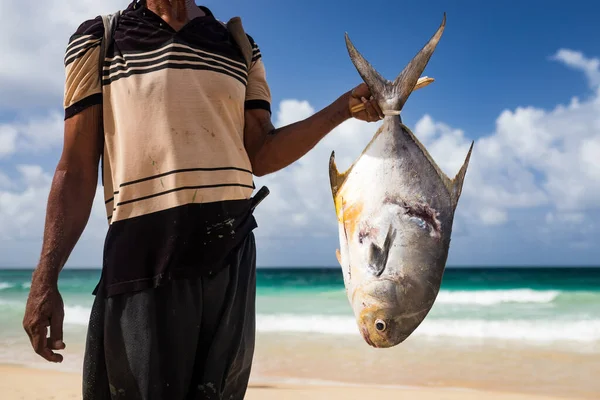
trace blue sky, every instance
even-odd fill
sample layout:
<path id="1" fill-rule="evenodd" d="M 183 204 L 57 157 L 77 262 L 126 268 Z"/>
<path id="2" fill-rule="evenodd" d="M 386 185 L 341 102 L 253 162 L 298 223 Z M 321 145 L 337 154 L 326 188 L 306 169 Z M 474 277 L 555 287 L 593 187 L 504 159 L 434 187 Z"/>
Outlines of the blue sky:
<path id="1" fill-rule="evenodd" d="M 548 60 L 559 48 L 569 48 L 597 57 L 600 47 L 597 38 L 597 17 L 600 11 L 600 5 L 591 2 L 513 1 L 486 2 L 465 0 L 452 2 L 444 1 L 343 1 L 256 1 L 206 1 L 206 5 L 222 18 L 238 14 L 242 16 L 246 28 L 259 44 L 268 67 L 269 79 L 276 102 L 290 96 L 309 100 L 316 109 L 324 106 L 359 78 L 348 58 L 344 42 L 344 32 L 348 32 L 355 45 L 380 72 L 390 79 L 396 76 L 405 64 L 425 43 L 441 22 L 443 12 L 447 12 L 447 29 L 425 72 L 438 80 L 425 94 L 412 97 L 405 109 L 405 121 L 414 123 L 423 112 L 435 112 L 437 118 L 471 132 L 491 131 L 499 110 L 525 105 L 550 108 L 570 97 L 588 94 L 587 83 L 576 73 Z"/>
<path id="2" fill-rule="evenodd" d="M 452 176 L 461 164 L 471 139 L 477 142 L 456 219 L 449 259 L 449 265 L 600 265 L 597 238 L 600 233 L 600 79 L 600 45 L 596 38 L 600 5 L 589 2 L 528 1 L 477 2 L 313 1 L 255 1 L 203 2 L 223 21 L 237 14 L 261 48 L 273 97 L 273 119 L 279 126 L 308 116 L 360 82 L 345 49 L 344 35 L 347 31 L 357 48 L 387 79 L 393 79 L 436 30 L 445 11 L 447 15 L 446 31 L 424 74 L 436 78 L 433 84 L 411 96 L 403 111 L 403 120 L 426 145 L 442 169 Z M 69 35 L 84 19 L 125 6 L 127 1 L 51 0 L 41 11 L 32 0 L 24 0 L 25 8 L 7 0 L 0 0 L 1 8 L 14 17 L 1 27 L 0 48 L 10 61 L 0 66 L 0 187 L 0 266 L 35 266 L 41 243 L 45 203 L 52 173 L 61 150 L 62 120 L 62 53 Z M 377 126 L 350 121 L 334 131 L 305 158 L 284 171 L 256 181 L 268 185 L 272 193 L 258 212 L 259 265 L 336 265 L 337 231 L 327 181 L 327 163 L 331 149 L 348 165 L 358 156 Z M 99 266 L 106 225 L 99 193 L 90 224 L 67 265 L 71 266 Z M 27 17 L 34 32 L 18 29 Z M 48 41 L 36 39 L 35 34 L 44 34 Z"/>

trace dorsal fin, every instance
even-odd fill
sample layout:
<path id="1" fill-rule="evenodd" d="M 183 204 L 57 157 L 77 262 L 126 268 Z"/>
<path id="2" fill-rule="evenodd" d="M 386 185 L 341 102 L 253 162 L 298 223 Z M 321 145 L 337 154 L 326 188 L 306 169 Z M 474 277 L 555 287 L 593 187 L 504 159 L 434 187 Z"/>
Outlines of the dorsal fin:
<path id="1" fill-rule="evenodd" d="M 437 164 L 426 148 L 414 134 L 405 124 L 401 124 L 402 128 L 407 132 L 413 141 L 421 151 L 422 153 L 433 167 L 442 181 L 444 185 L 448 191 L 448 193 L 452 193 L 452 189 L 453 185 L 452 181 L 441 169 Z"/>
<path id="2" fill-rule="evenodd" d="M 461 195 L 465 176 L 467 171 L 472 151 L 474 143 L 472 140 L 468 153 L 464 162 L 461 168 L 455 177 L 452 181 L 452 187 L 450 191 L 453 207 L 456 208 L 459 199 Z"/>
<path id="3" fill-rule="evenodd" d="M 461 194 L 464 180 L 470 159 L 474 143 L 472 142 L 463 165 L 457 174 L 454 179 L 450 179 L 441 169 L 425 147 L 408 127 L 402 124 L 403 129 L 407 132 L 414 142 L 419 148 L 423 154 L 434 168 L 448 191 L 451 198 L 452 205 L 455 209 Z"/>

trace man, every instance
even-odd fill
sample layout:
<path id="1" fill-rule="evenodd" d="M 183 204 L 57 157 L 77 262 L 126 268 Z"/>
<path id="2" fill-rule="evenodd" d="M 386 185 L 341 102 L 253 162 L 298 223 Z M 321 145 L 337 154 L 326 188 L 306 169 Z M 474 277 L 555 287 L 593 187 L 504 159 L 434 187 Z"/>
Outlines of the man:
<path id="1" fill-rule="evenodd" d="M 72 36 L 66 49 L 65 120 L 64 147 L 50 190 L 41 257 L 34 274 L 23 323 L 35 352 L 50 362 L 62 362 L 63 336 L 63 303 L 57 287 L 58 276 L 87 223 L 96 189 L 99 163 L 101 167 L 109 227 L 105 242 L 102 273 L 90 319 L 84 362 L 83 399 L 242 399 L 246 391 L 254 348 L 255 244 L 252 230 L 257 226 L 252 214 L 253 175 L 262 176 L 280 170 L 302 157 L 336 126 L 352 117 L 372 122 L 382 119 L 381 109 L 370 98 L 369 90 L 363 83 L 304 121 L 275 129 L 271 122 L 271 99 L 260 51 L 250 35 L 253 59 L 248 67 L 239 46 L 210 10 L 189 0 L 134 1 L 123 11 L 114 35 L 114 44 L 109 46 L 101 78 L 97 66 L 104 29 L 100 17 L 84 22 Z M 352 115 L 350 107 L 363 103 L 366 109 Z"/>

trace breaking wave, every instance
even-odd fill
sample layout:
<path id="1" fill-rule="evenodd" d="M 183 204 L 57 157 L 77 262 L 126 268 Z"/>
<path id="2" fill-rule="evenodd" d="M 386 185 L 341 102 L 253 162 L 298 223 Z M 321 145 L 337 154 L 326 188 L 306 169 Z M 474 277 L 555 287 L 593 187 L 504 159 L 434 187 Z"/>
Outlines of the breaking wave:
<path id="1" fill-rule="evenodd" d="M 515 339 L 539 342 L 566 341 L 591 342 L 600 341 L 600 320 L 557 321 L 539 320 L 511 320 L 497 321 L 474 320 L 427 319 L 415 331 L 414 336 L 441 337 L 451 337 L 477 339 Z M 305 316 L 286 314 L 279 315 L 257 315 L 257 331 L 262 332 L 276 332 L 338 334 L 360 335 L 353 317 L 316 315 Z"/>
<path id="2" fill-rule="evenodd" d="M 491 305 L 503 303 L 549 303 L 554 301 L 561 293 L 560 291 L 549 290 L 543 291 L 538 291 L 530 289 L 513 289 L 511 290 L 489 290 L 467 291 L 440 291 L 436 301 L 442 304 L 464 304 Z"/>
<path id="3" fill-rule="evenodd" d="M 600 342 L 600 311 L 597 307 L 600 297 L 600 293 L 592 291 L 537 290 L 524 288 L 501 290 L 442 290 L 437 297 L 435 309 L 415 331 L 414 336 L 460 338 L 473 340 L 484 339 L 515 339 L 536 342 L 568 341 L 581 342 Z M 345 295 L 320 297 L 299 292 L 292 295 L 279 295 L 258 296 L 261 301 L 257 317 L 257 332 L 316 333 L 330 335 L 360 335 Z M 21 281 L 10 283 L 0 280 L 0 325 L 19 326 L 26 301 L 25 294 L 18 293 L 24 285 Z M 87 326 L 91 309 L 89 303 L 81 297 L 70 298 L 65 296 L 65 325 L 78 326 Z"/>
<path id="4" fill-rule="evenodd" d="M 88 325 L 90 315 L 91 311 L 91 308 L 80 306 L 65 306 L 65 315 L 64 322 L 65 324 L 80 325 Z"/>
<path id="5" fill-rule="evenodd" d="M 565 320 L 533 319 L 512 319 L 500 320 L 433 318 L 429 317 L 415 331 L 414 336 L 435 337 L 449 337 L 479 339 L 515 339 L 539 342 L 566 341 L 591 342 L 600 341 L 600 318 Z M 340 335 L 359 335 L 355 320 L 352 316 L 330 315 L 306 315 L 281 313 L 279 314 L 258 314 L 256 324 L 258 332 L 314 333 Z M 66 305 L 65 310 L 65 324 L 84 326 L 88 324 L 91 308 L 77 305 L 72 306 Z"/>
<path id="6" fill-rule="evenodd" d="M 414 336 L 480 339 L 513 339 L 537 342 L 569 341 L 584 342 L 591 342 L 600 341 L 600 319 L 582 319 L 567 321 L 541 319 L 523 320 L 444 319 L 427 318 L 415 331 Z M 256 325 L 258 332 L 271 333 L 279 332 L 296 333 L 312 333 L 336 335 L 360 335 L 355 320 L 352 316 L 327 315 L 268 314 L 258 314 Z M 77 305 L 72 306 L 66 305 L 64 324 L 85 326 L 88 324 L 91 308 Z M 25 304 L 3 301 L 0 305 L 22 308 Z"/>

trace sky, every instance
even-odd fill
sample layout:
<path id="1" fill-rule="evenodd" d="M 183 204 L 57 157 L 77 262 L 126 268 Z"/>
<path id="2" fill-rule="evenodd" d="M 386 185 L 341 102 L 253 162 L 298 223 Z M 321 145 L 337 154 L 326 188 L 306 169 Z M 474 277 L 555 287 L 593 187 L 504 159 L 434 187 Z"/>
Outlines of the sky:
<path id="1" fill-rule="evenodd" d="M 471 140 L 476 142 L 455 219 L 448 266 L 600 265 L 600 106 L 600 42 L 596 39 L 600 3 L 569 1 L 444 2 L 440 1 L 319 1 L 215 0 L 203 2 L 222 20 L 241 15 L 245 29 L 260 46 L 273 98 L 273 122 L 279 127 L 310 116 L 361 81 L 345 49 L 344 32 L 348 33 L 357 48 L 385 78 L 393 79 L 433 34 L 447 12 L 446 30 L 424 74 L 436 79 L 434 83 L 410 96 L 401 117 L 425 145 L 444 172 L 453 177 L 462 164 Z M 125 7 L 128 0 L 47 0 L 43 2 L 0 0 L 0 51 L 3 56 L 0 65 L 0 267 L 31 267 L 38 263 L 47 198 L 54 169 L 62 149 L 63 121 L 63 55 L 69 37 L 84 20 Z M 284 170 L 256 180 L 256 186 L 267 185 L 272 193 L 257 209 L 258 266 L 336 266 L 337 226 L 328 179 L 328 157 L 334 149 L 340 171 L 352 164 L 379 126 L 350 119 L 334 130 L 306 156 Z M 103 241 L 107 225 L 100 186 L 87 227 L 66 267 L 97 267 L 101 265 Z"/>

